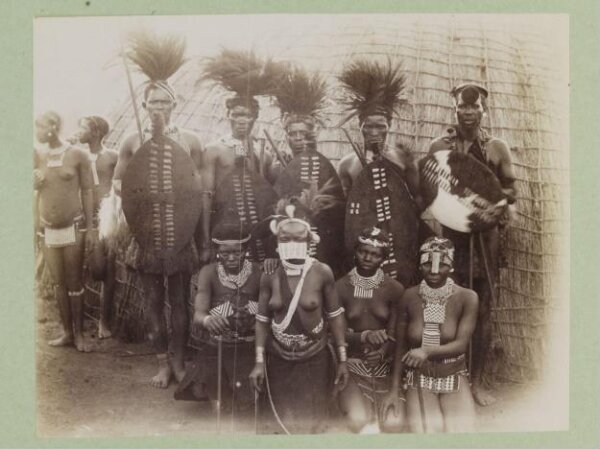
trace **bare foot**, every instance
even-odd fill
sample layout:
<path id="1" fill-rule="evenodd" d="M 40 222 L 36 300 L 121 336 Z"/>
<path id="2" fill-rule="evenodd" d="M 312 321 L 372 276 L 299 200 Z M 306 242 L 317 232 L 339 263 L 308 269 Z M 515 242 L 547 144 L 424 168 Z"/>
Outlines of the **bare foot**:
<path id="1" fill-rule="evenodd" d="M 152 377 L 150 381 L 150 385 L 154 387 L 163 389 L 168 387 L 172 374 L 172 370 L 168 363 L 166 364 L 159 363 L 159 370 L 157 374 L 153 377 Z"/>
<path id="2" fill-rule="evenodd" d="M 90 345 L 85 338 L 82 335 L 78 337 L 76 336 L 74 340 L 76 349 L 80 352 L 84 352 L 86 353 L 91 352 L 92 349 Z"/>
<path id="3" fill-rule="evenodd" d="M 103 321 L 102 318 L 99 322 L 98 331 L 97 330 L 98 339 L 102 339 L 111 338 L 112 334 L 108 327 Z"/>
<path id="4" fill-rule="evenodd" d="M 487 390 L 480 385 L 476 386 L 474 385 L 472 388 L 472 393 L 475 401 L 478 405 L 483 406 L 487 406 L 492 404 L 496 402 L 496 398 Z"/>
<path id="5" fill-rule="evenodd" d="M 181 382 L 185 376 L 185 368 L 183 364 L 184 363 L 177 363 L 173 362 L 171 365 L 172 371 L 174 376 L 177 381 L 177 382 Z"/>
<path id="6" fill-rule="evenodd" d="M 57 347 L 64 346 L 68 346 L 72 345 L 74 340 L 72 335 L 64 333 L 61 336 L 55 339 L 51 340 L 47 342 L 49 346 L 53 346 Z"/>

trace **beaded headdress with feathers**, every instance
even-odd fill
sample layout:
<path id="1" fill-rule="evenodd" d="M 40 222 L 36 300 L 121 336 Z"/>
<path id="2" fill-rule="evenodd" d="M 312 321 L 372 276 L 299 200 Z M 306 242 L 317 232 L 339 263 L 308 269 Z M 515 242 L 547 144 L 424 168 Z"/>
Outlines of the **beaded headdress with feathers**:
<path id="1" fill-rule="evenodd" d="M 230 109 L 238 105 L 249 107 L 258 111 L 258 101 L 253 97 L 263 95 L 270 95 L 276 88 L 284 74 L 281 69 L 281 65 L 271 60 L 258 57 L 254 52 L 228 49 L 222 49 L 218 55 L 207 60 L 204 66 L 202 76 L 198 79 L 197 84 L 207 81 L 212 81 L 226 90 L 235 93 L 234 97 L 228 99 L 226 103 L 227 108 Z"/>
<path id="2" fill-rule="evenodd" d="M 168 83 L 168 79 L 177 72 L 186 61 L 184 56 L 186 47 L 185 38 L 173 35 L 160 36 L 147 30 L 142 30 L 131 33 L 128 37 L 128 46 L 125 53 L 127 57 L 148 79 L 148 84 L 144 93 L 145 99 L 152 88 L 159 88 L 167 92 L 172 99 L 175 100 L 175 93 L 172 87 Z"/>
<path id="3" fill-rule="evenodd" d="M 357 115 L 361 123 L 368 115 L 384 115 L 389 121 L 405 100 L 402 96 L 405 88 L 406 78 L 402 71 L 399 63 L 393 64 L 389 58 L 386 64 L 360 59 L 349 63 L 338 78 L 347 94 L 344 102 L 351 113 L 347 120 Z"/>
<path id="4" fill-rule="evenodd" d="M 341 204 L 341 200 L 333 193 L 337 187 L 334 183 L 330 180 L 319 189 L 316 181 L 311 181 L 310 186 L 302 191 L 300 195 L 281 199 L 277 203 L 275 210 L 276 216 L 270 221 L 270 227 L 273 234 L 277 234 L 280 227 L 284 224 L 294 222 L 303 224 L 307 229 L 313 241 L 320 242 L 320 237 L 311 229 L 311 222 L 322 212 L 337 206 Z"/>
<path id="5" fill-rule="evenodd" d="M 321 113 L 326 106 L 327 84 L 324 78 L 318 73 L 310 75 L 301 67 L 296 65 L 292 66 L 286 66 L 284 70 L 284 75 L 272 93 L 275 97 L 276 103 L 280 110 L 284 129 L 290 124 L 296 122 L 304 122 L 312 126 L 317 122 L 321 121 Z"/>

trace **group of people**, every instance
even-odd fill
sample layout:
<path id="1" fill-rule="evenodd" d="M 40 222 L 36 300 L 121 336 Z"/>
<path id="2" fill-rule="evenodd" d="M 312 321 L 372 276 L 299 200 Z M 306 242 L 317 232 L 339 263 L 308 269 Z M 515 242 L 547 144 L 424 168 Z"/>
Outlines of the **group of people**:
<path id="1" fill-rule="evenodd" d="M 103 283 L 103 307 L 97 335 L 109 338 L 116 259 L 120 259 L 141 281 L 149 326 L 147 335 L 158 355 L 158 372 L 149 383 L 165 389 L 173 378 L 178 382 L 175 398 L 213 402 L 217 415 L 253 416 L 275 424 L 279 433 L 320 433 L 334 409 L 353 432 L 417 432 L 472 431 L 476 401 L 484 406 L 493 399 L 482 385 L 483 366 L 490 347 L 489 298 L 492 294 L 498 227 L 484 232 L 473 259 L 469 237 L 445 228 L 438 236 L 420 219 L 423 209 L 418 168 L 407 148 L 386 145 L 393 115 L 403 100 L 404 76 L 398 65 L 364 60 L 349 62 L 338 79 L 348 101 L 349 118 L 358 117 L 363 142 L 352 142 L 353 151 L 335 166 L 319 152 L 318 131 L 329 88 L 320 74 L 310 75 L 299 66 L 263 60 L 252 53 L 225 49 L 204 64 L 200 82 L 217 84 L 230 94 L 225 103 L 232 132 L 205 146 L 198 135 L 171 123 L 178 98 L 168 80 L 183 63 L 184 42 L 172 39 L 164 46 L 158 36 L 142 35 L 132 38 L 128 57 L 149 79 L 142 97 L 148 125 L 122 140 L 118 153 L 102 145 L 110 127 L 99 116 L 82 117 L 75 144 L 62 142 L 60 115 L 50 111 L 37 118 L 34 182 L 37 231 L 43 239 L 43 256 L 54 280 L 63 332 L 48 344 L 91 350 L 83 330 L 83 261 Z M 443 150 L 465 153 L 492 169 L 510 203 L 515 201 L 514 177 L 507 143 L 486 134 L 480 125 L 486 110 L 487 90 L 475 84 L 463 84 L 452 91 L 458 123 L 430 145 L 430 154 Z M 253 126 L 260 114 L 257 96 L 271 96 L 282 112 L 282 124 L 291 155 L 287 157 L 266 132 L 272 151 L 256 148 Z M 186 349 L 191 334 L 201 343 L 192 362 L 186 364 Z M 187 312 L 192 282 L 195 286 L 193 317 Z M 492 270 L 472 270 L 482 260 L 492 261 Z M 475 271 L 477 293 L 469 287 L 469 272 Z"/>

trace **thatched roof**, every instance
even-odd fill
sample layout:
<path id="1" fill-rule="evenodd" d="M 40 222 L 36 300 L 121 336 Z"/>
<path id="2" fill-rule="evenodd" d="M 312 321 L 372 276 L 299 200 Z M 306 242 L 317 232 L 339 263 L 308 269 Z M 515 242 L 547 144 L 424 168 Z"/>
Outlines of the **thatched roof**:
<path id="1" fill-rule="evenodd" d="M 344 63 L 356 56 L 401 59 L 407 73 L 408 101 L 392 124 L 391 139 L 406 143 L 419 157 L 425 153 L 431 140 L 441 134 L 455 119 L 449 90 L 459 83 L 471 81 L 483 84 L 489 91 L 489 113 L 486 125 L 492 134 L 507 141 L 512 148 L 517 178 L 519 217 L 506 234 L 503 246 L 508 266 L 501 268 L 499 283 L 499 304 L 492 305 L 495 333 L 505 351 L 497 372 L 500 380 L 521 381 L 535 379 L 541 375 L 549 310 L 564 300 L 558 293 L 564 247 L 561 237 L 566 235 L 568 215 L 567 193 L 568 177 L 568 153 L 560 131 L 566 110 L 561 109 L 556 96 L 558 77 L 555 71 L 551 50 L 531 26 L 511 26 L 509 22 L 458 21 L 446 16 L 425 19 L 417 19 L 409 26 L 400 26 L 392 20 L 338 21 L 327 29 L 314 29 L 288 33 L 270 41 L 269 50 L 280 59 L 298 62 L 309 70 L 318 70 L 327 77 L 333 99 L 340 96 L 340 91 L 335 79 Z M 203 142 L 207 143 L 228 130 L 223 92 L 218 89 L 193 89 L 199 72 L 197 60 L 192 60 L 173 77 L 172 84 L 182 97 L 174 114 L 174 123 L 198 131 Z M 319 150 L 335 162 L 352 150 L 341 129 L 322 129 L 319 138 Z M 283 136 L 277 109 L 265 99 L 254 133 L 265 146 L 262 128 L 266 129 L 284 149 Z M 114 128 L 108 143 L 116 145 L 126 132 L 134 131 L 133 112 L 128 100 L 111 118 Z M 342 107 L 334 104 L 323 114 L 332 126 L 342 120 Z M 345 125 L 353 137 L 359 140 L 358 122 L 354 119 Z"/>

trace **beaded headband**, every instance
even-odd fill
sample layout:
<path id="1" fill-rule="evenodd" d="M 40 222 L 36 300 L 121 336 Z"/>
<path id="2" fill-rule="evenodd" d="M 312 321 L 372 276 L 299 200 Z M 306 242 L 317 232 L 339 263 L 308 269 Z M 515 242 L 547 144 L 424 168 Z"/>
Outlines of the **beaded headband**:
<path id="1" fill-rule="evenodd" d="M 358 242 L 362 244 L 367 244 L 379 248 L 389 248 L 389 240 L 385 234 L 380 229 L 376 227 L 372 227 L 371 229 L 362 232 L 358 237 Z"/>

